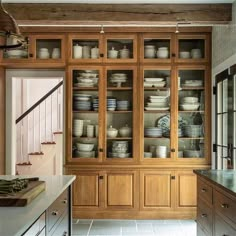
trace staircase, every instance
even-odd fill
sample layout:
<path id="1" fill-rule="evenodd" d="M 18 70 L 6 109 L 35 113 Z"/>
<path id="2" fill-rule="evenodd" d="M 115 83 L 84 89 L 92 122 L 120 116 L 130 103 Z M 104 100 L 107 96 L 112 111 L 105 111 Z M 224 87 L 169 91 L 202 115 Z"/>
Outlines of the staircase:
<path id="1" fill-rule="evenodd" d="M 19 175 L 62 175 L 63 157 L 62 158 L 63 149 L 62 117 L 62 102 L 63 98 L 61 89 L 63 81 L 60 82 L 37 102 L 19 117 L 16 121 L 18 135 L 17 144 L 20 155 L 16 159 L 16 174 Z"/>

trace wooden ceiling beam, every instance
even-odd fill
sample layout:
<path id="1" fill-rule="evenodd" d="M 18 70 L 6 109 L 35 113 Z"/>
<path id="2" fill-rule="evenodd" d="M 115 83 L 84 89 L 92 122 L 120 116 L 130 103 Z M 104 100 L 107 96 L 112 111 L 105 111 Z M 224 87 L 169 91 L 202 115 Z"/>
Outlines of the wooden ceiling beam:
<path id="1" fill-rule="evenodd" d="M 203 23 L 207 23 L 212 24 L 217 23 L 225 24 L 231 21 L 232 17 L 232 4 L 127 4 L 50 4 L 26 4 L 22 3 L 18 4 L 12 4 L 4 4 L 4 6 L 13 16 L 17 21 L 18 24 L 32 24 L 36 25 L 43 24 L 60 24 L 64 25 L 95 24 L 153 24 L 164 24 L 180 22 Z"/>

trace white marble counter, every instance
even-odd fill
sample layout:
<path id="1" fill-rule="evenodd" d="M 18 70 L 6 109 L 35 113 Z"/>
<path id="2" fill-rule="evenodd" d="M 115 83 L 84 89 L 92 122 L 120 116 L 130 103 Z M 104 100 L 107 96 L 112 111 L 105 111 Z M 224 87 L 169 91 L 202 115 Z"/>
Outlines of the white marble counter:
<path id="1" fill-rule="evenodd" d="M 34 222 L 59 196 L 64 190 L 70 186 L 75 179 L 75 176 L 69 176 L 63 175 L 65 176 L 40 176 L 38 180 L 42 180 L 46 181 L 46 190 L 38 195 L 30 204 L 24 207 L 0 207 L 0 236 L 19 236 L 23 234 Z M 11 179 L 17 178 L 35 177 L 33 176 L 0 176 L 0 179 Z"/>

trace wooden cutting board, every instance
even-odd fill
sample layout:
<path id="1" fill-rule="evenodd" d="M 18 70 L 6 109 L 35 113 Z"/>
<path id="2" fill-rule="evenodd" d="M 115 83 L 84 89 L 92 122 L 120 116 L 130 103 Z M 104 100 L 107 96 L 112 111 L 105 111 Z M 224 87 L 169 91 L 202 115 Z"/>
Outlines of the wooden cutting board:
<path id="1" fill-rule="evenodd" d="M 11 206 L 16 207 L 20 206 L 24 206 L 28 204 L 35 198 L 43 191 L 45 190 L 45 181 L 29 181 L 28 186 L 28 187 L 17 193 L 15 193 L 12 197 L 11 195 L 5 196 L 1 196 L 0 194 L 0 207 L 4 207 L 7 206 L 7 207 Z"/>

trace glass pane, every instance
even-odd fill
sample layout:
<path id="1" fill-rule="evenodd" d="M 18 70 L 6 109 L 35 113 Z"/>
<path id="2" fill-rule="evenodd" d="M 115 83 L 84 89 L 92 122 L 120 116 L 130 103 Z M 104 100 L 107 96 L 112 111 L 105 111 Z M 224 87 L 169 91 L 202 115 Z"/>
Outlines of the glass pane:
<path id="1" fill-rule="evenodd" d="M 233 92 L 234 96 L 234 99 L 233 104 L 234 102 L 233 110 L 236 111 L 236 76 L 235 74 L 233 78 L 234 82 L 233 80 L 234 88 Z"/>
<path id="2" fill-rule="evenodd" d="M 170 144 L 171 122 L 171 118 L 169 113 L 170 107 L 170 89 L 169 91 L 171 81 L 170 80 L 171 70 L 145 69 L 143 74 L 144 92 L 144 154 L 143 154 L 145 158 L 170 158 Z"/>
<path id="3" fill-rule="evenodd" d="M 107 157 L 112 158 L 133 158 L 133 140 L 132 136 L 133 124 L 133 71 L 131 70 L 107 70 L 107 98 L 106 102 L 107 110 Z"/>
<path id="4" fill-rule="evenodd" d="M 37 39 L 36 42 L 36 58 L 43 59 L 47 59 L 51 58 L 53 59 L 57 59 L 61 58 L 61 40 L 59 39 Z"/>
<path id="5" fill-rule="evenodd" d="M 223 82 L 223 92 L 222 96 L 223 102 L 223 109 L 222 107 L 223 112 L 228 112 L 228 81 L 226 78 Z"/>
<path id="6" fill-rule="evenodd" d="M 223 116 L 224 115 L 221 114 L 217 115 L 217 144 L 219 145 L 223 145 L 222 139 L 223 141 L 223 133 L 222 126 Z"/>
<path id="7" fill-rule="evenodd" d="M 162 58 L 162 59 L 166 58 L 170 58 L 170 40 L 168 39 L 144 39 L 144 58 Z"/>
<path id="8" fill-rule="evenodd" d="M 222 101 L 223 103 L 222 94 L 222 87 L 223 83 L 221 82 L 220 81 L 217 85 L 217 111 L 218 113 L 222 113 L 222 108 L 223 106 Z"/>
<path id="9" fill-rule="evenodd" d="M 196 59 L 203 58 L 205 57 L 204 52 L 205 54 L 205 40 L 201 39 L 180 39 L 179 42 L 179 58 L 187 59 L 189 58 Z"/>
<path id="10" fill-rule="evenodd" d="M 72 43 L 73 45 L 73 58 L 78 59 L 82 58 L 85 59 L 95 59 L 99 58 L 99 43 L 98 39 L 74 39 Z"/>
<path id="11" fill-rule="evenodd" d="M 234 112 L 234 120 L 233 131 L 234 143 L 233 147 L 234 146 L 235 149 L 236 147 L 236 112 Z"/>
<path id="12" fill-rule="evenodd" d="M 131 39 L 108 39 L 107 44 L 107 58 L 115 59 L 118 58 L 125 59 L 129 58 L 133 58 L 133 40 Z"/>
<path id="13" fill-rule="evenodd" d="M 217 169 L 220 169 L 218 170 L 222 169 L 222 154 L 223 156 L 222 152 L 222 148 L 223 147 L 219 146 L 217 148 Z"/>
<path id="14" fill-rule="evenodd" d="M 73 104 L 72 131 L 73 139 L 72 144 L 73 154 L 73 158 L 93 158 L 98 157 L 98 147 L 99 125 L 98 127 L 99 117 L 98 111 L 99 107 L 98 90 L 99 71 L 91 69 L 92 70 L 73 70 Z"/>
<path id="15" fill-rule="evenodd" d="M 222 125 L 223 124 L 222 128 L 223 136 L 223 146 L 228 146 L 228 115 L 229 114 L 225 113 L 223 115 L 223 121 Z"/>
<path id="16" fill-rule="evenodd" d="M 227 147 L 223 147 L 223 157 L 222 155 L 223 163 L 223 167 L 221 168 L 226 169 L 228 168 L 228 158 L 227 160 L 228 154 L 228 148 Z"/>

